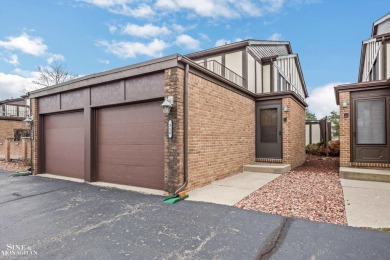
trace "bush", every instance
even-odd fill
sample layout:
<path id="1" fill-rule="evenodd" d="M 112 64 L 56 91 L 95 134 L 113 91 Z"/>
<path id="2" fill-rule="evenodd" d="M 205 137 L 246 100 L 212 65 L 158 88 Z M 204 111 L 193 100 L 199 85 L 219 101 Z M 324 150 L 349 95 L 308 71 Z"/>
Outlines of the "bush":
<path id="1" fill-rule="evenodd" d="M 308 154 L 322 156 L 326 156 L 326 147 L 324 143 L 318 143 L 316 144 L 310 144 L 306 146 L 306 153 Z M 330 141 L 328 144 L 328 154 L 331 156 L 339 156 L 340 150 L 340 141 L 338 140 L 334 140 L 336 141 Z"/>

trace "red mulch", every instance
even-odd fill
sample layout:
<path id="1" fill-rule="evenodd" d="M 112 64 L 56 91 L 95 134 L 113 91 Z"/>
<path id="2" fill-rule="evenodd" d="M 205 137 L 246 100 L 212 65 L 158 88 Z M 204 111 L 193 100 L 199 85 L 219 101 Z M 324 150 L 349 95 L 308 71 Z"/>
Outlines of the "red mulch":
<path id="1" fill-rule="evenodd" d="M 29 166 L 27 166 L 23 163 L 19 161 L 14 161 L 10 162 L 0 161 L 0 169 L 12 172 L 20 172 L 25 171 L 31 167 Z"/>
<path id="2" fill-rule="evenodd" d="M 282 175 L 253 193 L 241 201 L 236 204 L 236 207 L 259 211 L 291 217 L 301 218 L 330 223 L 339 224 L 347 224 L 346 219 L 343 192 L 338 173 L 339 167 L 339 158 L 334 157 L 324 160 L 318 156 L 308 155 L 306 163 L 289 172 Z"/>

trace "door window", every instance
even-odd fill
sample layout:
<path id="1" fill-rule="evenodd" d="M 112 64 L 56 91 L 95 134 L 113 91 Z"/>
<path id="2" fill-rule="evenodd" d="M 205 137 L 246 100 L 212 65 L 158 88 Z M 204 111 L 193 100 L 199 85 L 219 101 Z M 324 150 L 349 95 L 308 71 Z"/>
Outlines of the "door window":
<path id="1" fill-rule="evenodd" d="M 260 117 L 261 137 L 261 142 L 264 143 L 273 143 L 277 142 L 277 111 L 276 107 L 271 109 L 261 109 L 260 112 Z"/>
<path id="2" fill-rule="evenodd" d="M 385 99 L 378 99 L 376 100 L 362 100 L 356 101 L 356 106 L 357 138 L 357 144 L 386 144 L 386 137 L 385 114 Z"/>

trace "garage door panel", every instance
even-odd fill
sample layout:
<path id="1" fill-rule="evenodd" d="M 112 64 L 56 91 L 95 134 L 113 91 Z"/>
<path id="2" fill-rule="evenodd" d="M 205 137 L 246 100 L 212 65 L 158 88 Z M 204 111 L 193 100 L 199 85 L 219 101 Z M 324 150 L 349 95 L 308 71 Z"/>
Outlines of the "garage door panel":
<path id="1" fill-rule="evenodd" d="M 84 137 L 83 112 L 76 112 L 74 113 L 70 113 L 49 115 L 44 117 L 44 139 L 45 161 L 45 172 L 57 175 L 84 179 Z"/>
<path id="2" fill-rule="evenodd" d="M 161 113 L 161 102 L 153 102 L 149 103 L 133 105 L 131 109 L 131 114 L 129 114 L 128 106 L 107 108 L 105 109 L 104 114 L 99 114 L 99 119 L 98 126 L 107 125 L 121 125 L 134 123 L 163 121 L 163 117 L 158 113 Z M 154 106 L 150 106 L 150 104 L 154 104 Z M 147 117 L 144 116 L 147 115 Z"/>
<path id="3" fill-rule="evenodd" d="M 138 161 L 139 157 L 139 150 L 137 146 L 117 145 L 99 145 L 99 162 L 110 163 L 123 164 L 136 165 Z"/>
<path id="4" fill-rule="evenodd" d="M 114 164 L 106 163 L 98 163 L 99 175 L 99 180 L 104 182 L 117 183 L 122 184 L 129 185 L 129 183 L 126 177 L 127 175 L 127 166 L 125 165 Z"/>
<path id="5" fill-rule="evenodd" d="M 120 145 L 131 144 L 154 144 L 163 142 L 163 136 L 160 134 L 164 131 L 163 122 L 155 122 L 151 123 L 143 123 L 123 125 L 104 126 L 100 126 L 98 132 L 99 144 L 116 144 Z M 147 129 L 147 131 L 144 130 Z"/>
<path id="6" fill-rule="evenodd" d="M 120 107 L 105 108 L 98 111 L 97 121 L 98 151 L 98 180 L 122 184 L 158 189 L 164 189 L 164 115 L 161 110 L 160 106 L 161 102 L 152 102 L 148 103 L 138 104 Z"/>
<path id="7" fill-rule="evenodd" d="M 163 169 L 160 168 L 162 167 L 145 167 L 137 166 L 135 167 L 128 167 L 128 173 L 127 177 L 130 185 L 139 186 L 144 186 L 146 182 L 147 184 L 148 182 L 148 188 L 157 189 L 162 189 L 164 185 L 164 177 L 163 179 L 164 174 Z"/>

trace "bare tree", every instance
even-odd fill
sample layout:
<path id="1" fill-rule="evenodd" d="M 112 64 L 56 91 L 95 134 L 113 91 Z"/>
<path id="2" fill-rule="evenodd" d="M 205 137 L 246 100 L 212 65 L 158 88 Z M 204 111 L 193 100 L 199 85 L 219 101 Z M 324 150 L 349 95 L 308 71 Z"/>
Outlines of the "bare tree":
<path id="1" fill-rule="evenodd" d="M 43 86 L 51 86 L 59 84 L 73 79 L 79 76 L 68 71 L 65 65 L 57 63 L 54 63 L 47 67 L 39 66 L 38 67 L 37 71 L 39 74 L 38 78 L 32 83 Z"/>

